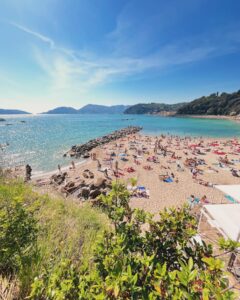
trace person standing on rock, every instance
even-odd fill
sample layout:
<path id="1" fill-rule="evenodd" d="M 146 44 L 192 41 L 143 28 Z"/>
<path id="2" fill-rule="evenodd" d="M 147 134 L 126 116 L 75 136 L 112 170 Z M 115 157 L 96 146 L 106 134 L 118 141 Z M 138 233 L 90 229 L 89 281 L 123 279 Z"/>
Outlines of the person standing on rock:
<path id="1" fill-rule="evenodd" d="M 73 160 L 71 163 L 72 165 L 72 169 L 75 169 L 75 164 Z"/>
<path id="2" fill-rule="evenodd" d="M 118 160 L 116 160 L 115 163 L 115 168 L 117 172 L 118 170 Z"/>
<path id="3" fill-rule="evenodd" d="M 97 161 L 97 165 L 98 171 L 100 171 L 102 166 L 101 165 L 100 161 L 98 159 Z"/>
<path id="4" fill-rule="evenodd" d="M 61 167 L 59 163 L 58 165 L 58 169 L 60 174 L 63 173 L 61 171 Z"/>
<path id="5" fill-rule="evenodd" d="M 104 173 L 105 177 L 108 178 L 109 178 L 108 172 L 107 168 L 105 168 Z"/>
<path id="6" fill-rule="evenodd" d="M 25 168 L 26 175 L 25 176 L 25 181 L 30 181 L 31 179 L 32 168 L 31 167 L 28 163 Z"/>

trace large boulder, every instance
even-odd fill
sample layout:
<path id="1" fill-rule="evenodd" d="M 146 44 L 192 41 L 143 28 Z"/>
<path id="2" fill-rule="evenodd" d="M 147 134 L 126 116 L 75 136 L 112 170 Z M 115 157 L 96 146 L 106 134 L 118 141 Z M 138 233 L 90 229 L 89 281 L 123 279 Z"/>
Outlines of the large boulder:
<path id="1" fill-rule="evenodd" d="M 105 178 L 101 177 L 99 178 L 97 178 L 94 182 L 93 184 L 95 188 L 105 188 L 107 180 Z"/>
<path id="2" fill-rule="evenodd" d="M 88 198 L 90 193 L 90 189 L 87 187 L 83 187 L 81 190 L 80 194 L 79 195 L 84 198 L 87 199 Z"/>
<path id="3" fill-rule="evenodd" d="M 90 198 L 94 199 L 100 195 L 101 195 L 101 190 L 99 189 L 94 189 L 96 190 L 92 190 L 89 195 Z"/>
<path id="4" fill-rule="evenodd" d="M 52 184 L 54 183 L 58 185 L 61 185 L 65 180 L 67 176 L 67 172 L 65 172 L 61 174 L 56 174 L 52 175 L 50 183 Z"/>

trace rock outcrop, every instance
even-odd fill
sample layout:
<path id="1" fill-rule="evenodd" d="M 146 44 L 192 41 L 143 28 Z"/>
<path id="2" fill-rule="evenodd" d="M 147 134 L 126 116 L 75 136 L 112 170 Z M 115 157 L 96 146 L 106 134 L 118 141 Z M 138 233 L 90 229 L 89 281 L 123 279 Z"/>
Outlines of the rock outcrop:
<path id="1" fill-rule="evenodd" d="M 91 200 L 96 199 L 99 195 L 104 194 L 105 194 L 110 190 L 111 186 L 111 182 L 105 178 L 100 178 L 86 182 L 85 179 L 81 179 L 77 181 L 72 181 L 65 182 L 68 177 L 68 175 L 66 171 L 65 173 L 52 175 L 50 182 L 50 184 L 54 185 L 56 189 L 60 191 L 63 194 L 67 196 L 71 195 L 81 200 L 87 200 L 87 199 Z M 87 178 L 92 179 L 93 177 L 93 173 L 88 170 L 83 171 L 85 172 L 89 171 L 92 175 Z"/>

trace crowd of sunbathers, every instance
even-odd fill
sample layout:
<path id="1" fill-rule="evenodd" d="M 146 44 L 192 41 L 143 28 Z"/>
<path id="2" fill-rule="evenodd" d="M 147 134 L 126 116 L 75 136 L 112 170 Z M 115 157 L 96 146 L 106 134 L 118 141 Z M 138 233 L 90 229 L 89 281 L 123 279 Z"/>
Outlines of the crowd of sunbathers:
<path id="1" fill-rule="evenodd" d="M 240 177 L 240 171 L 236 166 L 240 160 L 229 159 L 228 154 L 233 153 L 240 156 L 240 145 L 236 139 L 225 142 L 217 141 L 208 143 L 201 138 L 197 140 L 191 137 L 182 137 L 166 135 L 161 135 L 159 138 L 135 136 L 127 137 L 117 142 L 111 143 L 111 150 L 108 145 L 103 147 L 106 149 L 106 157 L 101 161 L 94 156 L 97 163 L 98 170 L 104 173 L 107 178 L 121 178 L 128 174 L 134 173 L 138 171 L 140 167 L 149 172 L 159 166 L 159 169 L 166 169 L 167 172 L 159 175 L 159 179 L 165 183 L 179 183 L 178 177 L 175 172 L 190 172 L 194 182 L 206 187 L 214 187 L 213 183 L 201 177 L 206 173 L 218 173 L 223 168 L 228 167 L 231 174 L 235 177 Z M 209 153 L 216 155 L 216 164 L 207 164 L 203 156 Z M 145 191 L 135 190 L 132 195 L 136 196 L 145 195 Z M 182 150 L 181 156 L 178 155 L 177 150 Z M 119 165 L 120 161 L 125 164 L 120 168 Z M 224 148 L 224 146 L 230 147 L 230 151 Z M 176 171 L 172 171 L 174 165 Z M 102 167 L 103 163 L 107 166 Z M 167 166 L 163 164 L 167 162 Z M 132 167 L 131 162 L 134 164 Z"/>

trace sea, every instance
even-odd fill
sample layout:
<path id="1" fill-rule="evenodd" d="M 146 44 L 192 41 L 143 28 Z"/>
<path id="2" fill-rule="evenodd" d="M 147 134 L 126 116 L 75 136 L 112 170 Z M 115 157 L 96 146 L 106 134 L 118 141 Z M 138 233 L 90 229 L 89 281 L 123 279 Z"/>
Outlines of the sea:
<path id="1" fill-rule="evenodd" d="M 25 166 L 28 162 L 32 167 L 34 175 L 56 170 L 58 164 L 65 166 L 70 163 L 70 158 L 63 158 L 63 154 L 71 148 L 71 146 L 84 143 L 91 139 L 110 133 L 115 130 L 123 128 L 132 125 L 143 126 L 142 134 L 151 135 L 167 134 L 185 136 L 222 137 L 240 137 L 240 123 L 226 120 L 185 118 L 153 116 L 149 115 L 101 114 L 77 114 L 75 115 L 16 115 L 0 116 L 7 120 L 4 122 L 0 122 L 0 167 Z"/>

